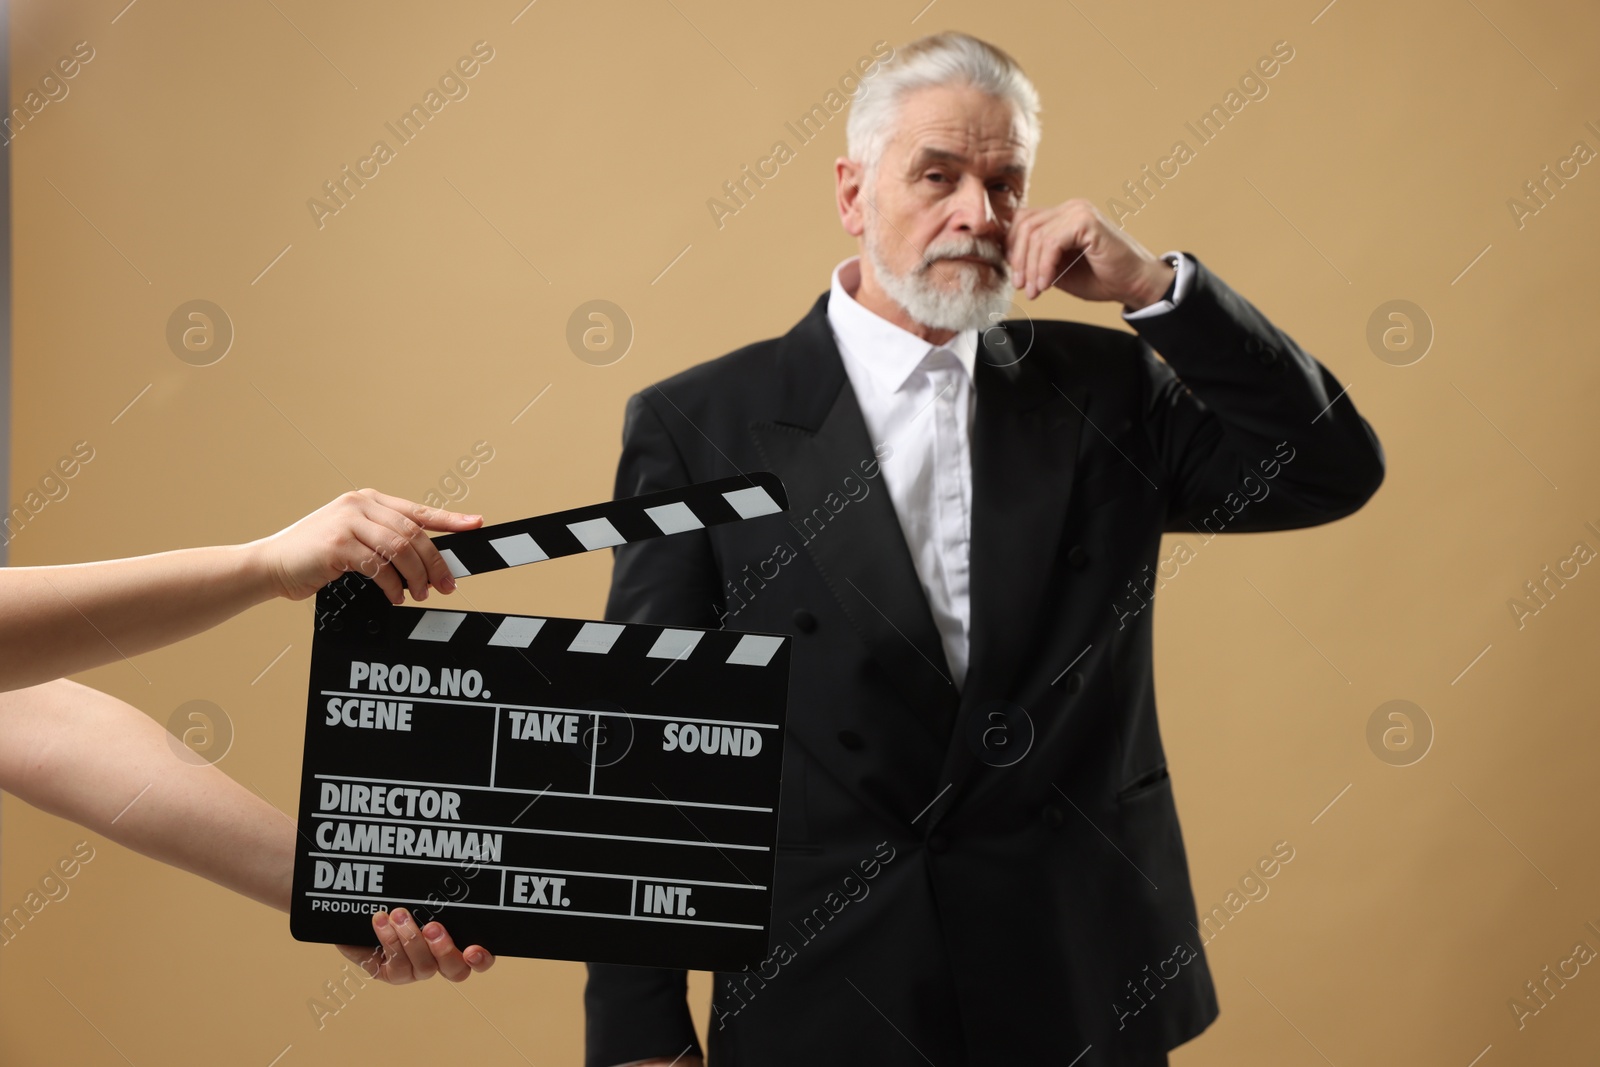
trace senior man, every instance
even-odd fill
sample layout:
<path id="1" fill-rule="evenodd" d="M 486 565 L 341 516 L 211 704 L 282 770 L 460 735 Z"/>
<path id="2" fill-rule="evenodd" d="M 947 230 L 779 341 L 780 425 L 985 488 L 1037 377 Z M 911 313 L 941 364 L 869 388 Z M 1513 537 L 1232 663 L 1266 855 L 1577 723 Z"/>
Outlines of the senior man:
<path id="1" fill-rule="evenodd" d="M 1024 207 L 1039 136 L 1037 93 L 1010 55 L 970 36 L 948 32 L 899 49 L 852 106 L 847 152 L 835 165 L 838 215 L 860 247 L 795 328 L 669 378 L 629 399 L 615 491 L 621 497 L 762 468 L 778 472 L 790 493 L 790 514 L 617 548 L 608 619 L 794 634 L 788 743 L 784 759 L 771 955 L 715 977 L 709 1052 L 713 1067 L 789 1064 L 1151 1065 L 1210 1024 L 1219 1010 L 1204 953 L 1154 704 L 1149 586 L 1163 531 L 1259 532 L 1328 523 L 1360 509 L 1384 479 L 1383 449 L 1334 376 L 1189 253 L 1153 256 L 1081 198 L 1044 208 Z M 591 964 L 586 992 L 588 1065 L 699 1063 L 681 971 Z M 1085 300 L 1118 301 L 1132 332 L 1063 321 L 1003 319 L 1017 288 L 1032 298 L 1053 287 Z"/>

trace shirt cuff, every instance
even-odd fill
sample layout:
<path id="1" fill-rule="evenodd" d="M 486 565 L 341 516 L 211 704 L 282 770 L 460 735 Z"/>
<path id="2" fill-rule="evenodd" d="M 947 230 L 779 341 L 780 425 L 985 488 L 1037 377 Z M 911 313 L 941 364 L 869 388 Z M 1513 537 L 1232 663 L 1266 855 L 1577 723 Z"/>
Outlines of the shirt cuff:
<path id="1" fill-rule="evenodd" d="M 1178 251 L 1169 251 L 1159 257 L 1175 267 L 1175 278 L 1164 298 L 1143 308 L 1130 312 L 1123 312 L 1122 317 L 1126 320 L 1131 320 L 1156 316 L 1174 309 L 1182 300 L 1190 288 L 1194 272 L 1193 265 L 1189 257 Z"/>

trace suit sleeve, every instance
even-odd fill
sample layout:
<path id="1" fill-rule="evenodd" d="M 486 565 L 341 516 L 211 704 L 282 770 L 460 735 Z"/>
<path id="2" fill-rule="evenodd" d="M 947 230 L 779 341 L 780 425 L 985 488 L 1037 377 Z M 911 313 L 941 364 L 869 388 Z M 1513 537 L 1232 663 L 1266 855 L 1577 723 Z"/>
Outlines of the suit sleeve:
<path id="1" fill-rule="evenodd" d="M 1145 426 L 1162 466 L 1169 500 L 1164 528 L 1169 531 L 1255 532 L 1297 528 L 1334 521 L 1356 511 L 1374 494 L 1384 479 L 1385 459 L 1379 439 L 1330 372 L 1190 254 L 1195 274 L 1187 297 L 1169 312 L 1131 321 L 1141 340 Z"/>
<path id="2" fill-rule="evenodd" d="M 699 1045 L 686 1001 L 687 977 L 684 970 L 590 963 L 584 998 L 586 1017 L 586 1067 L 608 1067 L 654 1057 L 670 1060 Z M 721 598 L 717 566 L 708 535 L 701 529 L 616 547 L 605 619 L 611 621 L 718 628 Z M 627 406 L 614 497 L 622 498 L 688 484 L 693 480 L 666 427 L 645 394 L 631 396 Z"/>

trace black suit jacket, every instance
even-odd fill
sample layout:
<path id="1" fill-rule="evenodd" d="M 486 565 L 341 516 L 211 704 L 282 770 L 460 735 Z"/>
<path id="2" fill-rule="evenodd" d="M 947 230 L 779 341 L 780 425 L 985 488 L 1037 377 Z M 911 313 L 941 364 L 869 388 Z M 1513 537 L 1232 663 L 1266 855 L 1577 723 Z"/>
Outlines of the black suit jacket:
<path id="1" fill-rule="evenodd" d="M 629 399 L 615 493 L 622 497 L 763 468 L 777 472 L 789 492 L 790 513 L 617 548 L 607 619 L 793 634 L 788 744 L 785 748 L 775 889 L 775 952 L 739 973 L 717 975 L 709 1051 L 712 1067 L 813 1063 L 896 1065 L 1066 1063 L 1090 1046 L 1080 1065 L 1135 1063 L 1201 1033 L 1217 1013 L 1154 705 L 1149 597 L 1163 531 L 1268 531 L 1327 523 L 1356 511 L 1382 483 L 1385 459 L 1377 437 L 1327 370 L 1197 260 L 1192 289 L 1174 311 L 1129 323 L 1138 334 L 1064 321 L 1008 320 L 985 334 L 974 378 L 970 671 L 958 692 L 826 317 L 827 292 L 791 331 L 689 369 Z M 677 1054 L 695 1043 L 681 971 L 591 964 L 586 994 L 589 1067 Z"/>

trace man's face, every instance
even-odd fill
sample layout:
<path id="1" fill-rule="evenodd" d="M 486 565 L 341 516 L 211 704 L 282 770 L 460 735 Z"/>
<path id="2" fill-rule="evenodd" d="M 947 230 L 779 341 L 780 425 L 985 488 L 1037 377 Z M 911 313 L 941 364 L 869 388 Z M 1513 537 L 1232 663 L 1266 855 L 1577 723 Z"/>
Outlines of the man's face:
<path id="1" fill-rule="evenodd" d="M 1020 119 L 1012 105 L 969 86 L 937 86 L 918 90 L 902 99 L 895 132 L 864 192 L 863 241 L 873 280 L 918 323 L 945 330 L 988 327 L 1008 310 L 1014 289 L 1004 243 L 1015 211 L 1024 204 L 1030 164 Z"/>

